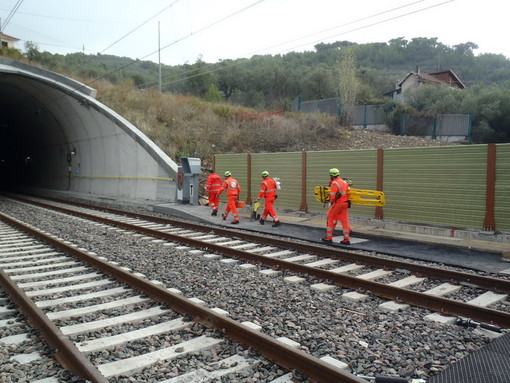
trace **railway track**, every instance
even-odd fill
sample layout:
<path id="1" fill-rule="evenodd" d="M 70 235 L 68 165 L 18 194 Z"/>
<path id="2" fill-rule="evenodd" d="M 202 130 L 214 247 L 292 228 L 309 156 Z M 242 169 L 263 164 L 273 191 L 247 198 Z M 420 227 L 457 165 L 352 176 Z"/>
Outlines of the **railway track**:
<path id="1" fill-rule="evenodd" d="M 2 214 L 1 219 L 5 224 L 0 227 L 2 237 L 0 255 L 0 281 L 11 298 L 36 326 L 48 343 L 58 350 L 57 358 L 62 365 L 77 375 L 94 382 L 108 382 L 110 378 L 132 376 L 162 360 L 167 361 L 185 357 L 207 350 L 226 355 L 232 352 L 226 346 L 219 352 L 218 347 L 226 341 L 222 334 L 249 347 L 255 347 L 260 352 L 290 370 L 295 370 L 315 381 L 328 382 L 364 382 L 359 378 L 346 372 L 331 363 L 314 357 L 286 344 L 284 339 L 273 339 L 252 329 L 249 322 L 242 324 L 230 319 L 220 310 L 208 309 L 165 288 L 158 281 L 147 281 L 142 276 L 119 267 L 97 256 Z M 184 381 L 198 377 L 202 374 L 219 377 L 255 367 L 258 361 L 233 354 L 218 361 L 207 363 L 207 369 L 197 369 L 177 378 L 164 380 L 165 383 Z M 81 334 L 140 321 L 159 316 L 159 323 L 126 331 L 119 328 L 116 334 L 84 341 Z M 159 343 L 161 334 L 178 333 L 181 342 L 149 352 L 133 351 L 124 345 L 143 340 L 151 350 Z M 113 348 L 119 353 L 128 355 L 95 365 L 91 361 L 97 354 Z M 106 313 L 98 320 L 81 322 L 81 319 L 97 312 Z M 199 329 L 192 320 L 181 315 L 188 316 L 203 324 Z M 54 295 L 66 295 L 59 298 L 49 298 Z M 31 237 L 37 237 L 38 242 L 32 242 Z"/>
<path id="2" fill-rule="evenodd" d="M 67 204 L 52 202 L 48 205 L 39 200 L 29 201 L 45 209 L 57 209 L 60 213 L 77 215 L 88 222 L 94 221 L 110 230 L 142 235 L 173 248 L 186 248 L 190 255 L 213 259 L 221 255 L 232 262 L 245 261 L 240 267 L 247 270 L 259 267 L 261 275 L 283 277 L 288 284 L 295 284 L 312 277 L 317 283 L 311 283 L 311 289 L 326 292 L 339 287 L 350 290 L 341 295 L 343 299 L 362 300 L 374 294 L 387 300 L 380 305 L 381 310 L 394 310 L 401 311 L 409 304 L 430 308 L 440 313 L 442 318 L 447 314 L 454 314 L 449 318 L 454 321 L 459 314 L 486 323 L 488 328 L 498 331 L 499 327 L 508 328 L 508 311 L 490 309 L 482 306 L 486 304 L 494 305 L 505 300 L 508 289 L 508 281 L 457 272 L 450 272 L 428 266 L 418 265 L 392 260 L 382 260 L 375 257 L 308 244 L 298 244 L 279 239 L 263 237 L 251 234 L 137 214 L 102 209 L 100 211 L 86 207 L 71 207 Z M 468 303 L 442 298 L 443 294 L 459 294 L 458 289 L 473 289 L 475 297 Z M 136 284 L 144 281 L 144 277 L 123 269 L 127 276 L 120 278 L 120 283 L 133 282 L 130 278 L 136 277 Z M 332 381 L 364 381 L 343 371 L 340 380 L 337 375 Z M 204 321 L 208 326 L 225 317 L 216 310 L 214 318 Z M 423 292 L 408 290 L 409 286 L 420 285 L 430 287 Z M 122 290 L 124 286 L 110 288 L 122 296 L 135 294 Z M 121 267 L 102 261 L 109 268 L 121 269 Z M 105 300 L 96 292 L 91 293 L 96 299 Z M 484 295 L 493 299 L 483 301 L 478 295 Z M 431 280 L 441 282 L 430 288 Z M 59 300 L 56 306 L 70 304 Z M 203 307 L 195 303 L 193 311 Z M 203 318 L 205 314 L 199 310 L 198 318 Z M 282 366 L 300 371 L 287 365 L 284 361 Z M 68 263 L 73 261 L 61 260 L 56 262 Z M 63 327 L 72 325 L 58 322 Z M 84 347 L 93 347 L 86 341 Z M 78 251 L 71 246 L 71 253 Z M 172 295 L 172 302 L 179 296 Z M 256 326 L 245 322 L 244 326 L 252 326 Z M 326 362 L 318 362 L 323 368 Z M 224 332 L 225 322 L 220 327 Z M 178 306 L 178 312 L 183 312 L 182 308 Z M 318 381 L 328 381 L 321 377 Z M 56 307 L 48 302 L 49 307 Z"/>
<path id="3" fill-rule="evenodd" d="M 378 296 L 396 301 L 385 303 L 385 308 L 397 310 L 405 308 L 405 304 L 423 307 L 441 314 L 465 317 L 488 324 L 487 328 L 510 328 L 510 307 L 506 304 L 497 304 L 506 301 L 510 292 L 510 280 L 488 277 L 410 262 L 359 254 L 355 252 L 328 248 L 312 244 L 267 237 L 233 230 L 206 227 L 202 225 L 103 208 L 97 210 L 85 205 L 72 207 L 62 202 L 54 202 L 54 205 L 38 201 L 39 206 L 56 209 L 63 212 L 135 232 L 213 252 L 228 257 L 266 266 L 270 269 L 262 271 L 269 275 L 278 275 L 285 271 L 307 275 L 326 281 L 331 284 L 363 292 L 369 292 Z M 466 302 L 445 297 L 466 296 L 473 296 Z M 365 299 L 354 293 L 346 296 L 355 299 Z M 300 282 L 299 276 L 289 277 L 291 281 Z M 328 289 L 327 282 L 317 288 Z M 429 287 L 431 280 L 441 282 Z M 488 308 L 498 306 L 499 310 Z"/>

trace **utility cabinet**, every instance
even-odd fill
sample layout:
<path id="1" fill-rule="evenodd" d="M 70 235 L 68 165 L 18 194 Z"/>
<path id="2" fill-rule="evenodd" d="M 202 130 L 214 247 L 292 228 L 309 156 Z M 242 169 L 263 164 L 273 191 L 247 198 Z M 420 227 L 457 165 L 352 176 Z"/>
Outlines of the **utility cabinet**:
<path id="1" fill-rule="evenodd" d="M 177 182 L 178 200 L 181 203 L 185 204 L 198 205 L 199 189 L 199 177 L 201 173 L 201 161 L 199 158 L 181 157 L 181 165 L 178 169 L 178 178 Z"/>

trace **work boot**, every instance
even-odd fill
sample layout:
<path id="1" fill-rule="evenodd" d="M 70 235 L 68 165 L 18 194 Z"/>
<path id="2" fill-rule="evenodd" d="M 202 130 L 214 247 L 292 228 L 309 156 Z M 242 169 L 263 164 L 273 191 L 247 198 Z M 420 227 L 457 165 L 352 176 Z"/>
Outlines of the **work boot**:
<path id="1" fill-rule="evenodd" d="M 351 244 L 349 240 L 345 239 L 341 241 L 340 244 L 343 245 L 349 245 Z"/>
<path id="2" fill-rule="evenodd" d="M 259 222 L 262 226 L 263 225 L 265 224 L 265 221 L 262 219 L 260 219 Z"/>
<path id="3" fill-rule="evenodd" d="M 277 227 L 281 225 L 280 221 L 276 221 L 278 222 L 274 222 L 272 226 L 273 227 Z"/>
<path id="4" fill-rule="evenodd" d="M 214 211 L 210 214 L 213 216 L 217 216 L 218 212 L 219 211 Z"/>
<path id="5" fill-rule="evenodd" d="M 235 220 L 230 223 L 232 224 L 238 224 L 241 222 L 239 220 Z"/>
<path id="6" fill-rule="evenodd" d="M 332 245 L 333 241 L 331 240 L 333 239 L 321 238 L 321 241 L 326 244 L 331 245 Z"/>
<path id="7" fill-rule="evenodd" d="M 228 215 L 222 214 L 222 219 L 225 220 L 226 220 L 227 216 Z"/>

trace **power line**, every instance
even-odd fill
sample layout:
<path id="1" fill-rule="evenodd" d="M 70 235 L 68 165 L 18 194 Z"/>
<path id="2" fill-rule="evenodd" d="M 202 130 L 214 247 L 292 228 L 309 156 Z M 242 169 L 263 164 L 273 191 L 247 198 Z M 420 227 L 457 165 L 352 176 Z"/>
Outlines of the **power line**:
<path id="1" fill-rule="evenodd" d="M 169 8 L 175 5 L 179 0 L 174 0 L 171 4 L 167 6 L 162 9 L 145 21 L 127 33 L 105 48 L 99 53 L 103 53 L 107 50 L 121 41 L 134 32 L 153 19 L 165 11 Z M 33 16 L 55 19 L 62 20 L 77 22 L 97 22 L 93 20 L 73 19 L 53 16 L 41 15 L 37 15 L 29 13 L 21 13 L 23 14 Z M 39 44 L 50 46 L 60 46 L 53 44 L 41 43 Z M 41 35 L 56 41 L 60 41 L 53 38 L 42 34 Z M 71 47 L 68 45 L 62 45 L 59 47 Z M 18 0 L 19 4 L 24 0 Z M 87 62 L 81 64 L 81 66 L 85 65 Z M 32 31 L 31 32 L 40 34 L 40 33 Z"/>
<path id="2" fill-rule="evenodd" d="M 32 16 L 41 18 L 45 18 L 59 20 L 75 22 L 96 23 L 103 23 L 106 21 L 98 20 L 78 19 L 48 15 L 35 14 L 31 13 L 23 12 L 17 12 L 18 14 L 23 15 Z M 6 10 L 1 8 L 0 8 L 0 10 Z M 111 20 L 107 22 L 111 23 Z"/>
<path id="3" fill-rule="evenodd" d="M 66 44 L 68 45 L 60 45 L 45 43 L 35 42 L 42 45 L 46 45 L 63 47 L 70 48 L 79 49 L 81 48 L 76 48 L 70 45 L 69 45 L 65 42 L 47 35 L 40 33 L 15 23 L 11 23 L 13 25 L 20 29 L 33 33 L 62 44 Z"/>
<path id="4" fill-rule="evenodd" d="M 256 5 L 266 0 L 259 0 L 254 3 L 231 14 L 202 28 L 197 31 L 190 34 L 173 43 L 166 46 L 161 49 L 164 49 L 170 46 L 191 36 L 201 32 L 213 26 Z M 121 40 L 158 15 L 178 2 L 180 0 L 175 0 L 174 2 L 160 11 L 140 25 L 102 51 L 103 52 L 107 49 L 114 45 Z M 124 69 L 132 65 L 137 61 L 133 60 L 132 62 L 114 70 L 107 73 L 102 76 L 90 81 L 84 85 L 89 85 L 95 82 L 108 76 Z M 161 50 L 159 48 L 158 51 L 151 52 L 151 53 L 141 58 L 143 59 Z M 92 61 L 92 58 L 86 62 L 81 64 L 80 68 L 87 63 Z"/>
<path id="5" fill-rule="evenodd" d="M 104 49 L 100 52 L 98 53 L 104 53 L 105 51 L 113 46 L 134 32 L 154 18 L 162 13 L 174 5 L 181 0 L 176 0 L 161 10 L 145 21 L 117 40 Z M 119 68 L 116 70 L 106 74 L 105 77 L 106 76 L 133 64 L 133 63 L 137 61 L 132 61 L 134 62 L 126 65 L 126 66 Z M 90 60 L 85 61 L 80 65 L 78 69 L 81 68 L 92 61 L 92 58 L 88 59 Z M 96 79 L 91 82 L 98 80 Z"/>
<path id="6" fill-rule="evenodd" d="M 364 29 L 377 25 L 391 21 L 420 12 L 425 11 L 454 1 L 456 0 L 448 0 L 441 3 L 436 4 L 420 9 L 416 10 L 403 14 L 383 20 L 376 22 L 360 27 L 334 35 L 326 37 L 320 40 L 316 40 L 311 42 L 290 48 L 290 51 L 300 47 L 304 45 L 308 45 L 308 44 L 330 39 L 334 37 L 338 37 L 338 36 Z"/>
<path id="7" fill-rule="evenodd" d="M 175 0 L 175 1 L 155 14 L 151 17 L 126 34 L 104 49 L 99 53 L 102 53 L 116 44 L 134 32 L 154 18 L 173 6 L 174 5 L 181 0 Z"/>
<path id="8" fill-rule="evenodd" d="M 317 35 L 332 30 L 360 22 L 369 19 L 385 14 L 404 8 L 414 5 L 421 2 L 426 0 L 419 0 L 414 2 L 398 7 L 372 15 L 365 17 L 346 23 L 329 28 L 325 30 L 321 31 L 282 43 L 270 47 L 264 48 L 244 55 L 252 55 L 255 53 L 287 44 L 290 42 L 298 41 L 308 37 Z M 174 75 L 164 78 L 165 79 L 171 78 L 186 74 L 194 71 L 196 69 L 191 69 L 188 71 L 182 72 L 176 75 Z M 154 81 L 142 84 L 139 84 L 138 87 L 148 85 L 154 83 Z M 238 65 L 240 64 L 234 63 L 234 64 L 221 68 L 221 70 L 234 66 Z M 205 74 L 213 73 L 217 71 L 216 69 Z M 179 82 L 185 80 L 185 78 L 174 81 Z M 196 75 L 187 78 L 192 78 L 197 77 Z"/>
<path id="9" fill-rule="evenodd" d="M 18 0 L 16 4 L 15 4 L 13 8 L 10 12 L 5 21 L 2 26 L 1 24 L 0 26 L 0 32 L 6 27 L 14 15 L 21 5 L 23 1 L 24 0 Z"/>
<path id="10" fill-rule="evenodd" d="M 305 43 L 286 50 L 293 50 L 300 47 L 329 39 L 335 37 L 371 27 L 380 24 L 411 15 L 412 14 L 425 11 L 454 1 L 456 0 L 447 0 L 447 1 L 429 6 L 410 12 L 402 14 L 376 22 L 349 30 L 338 34 L 310 42 Z M 279 46 L 283 45 L 312 36 L 315 36 L 319 34 L 370 19 L 411 6 L 424 1 L 425 0 L 420 0 L 414 2 L 369 16 L 350 22 L 318 32 L 296 39 L 256 51 L 252 51 L 250 54 L 256 53 Z M 233 64 L 217 69 L 213 69 L 210 71 L 203 72 L 202 75 L 208 74 L 239 65 L 244 63 L 233 63 Z M 183 81 L 187 79 L 197 77 L 198 75 L 194 75 L 165 83 L 167 85 Z M 171 78 L 194 71 L 194 69 L 190 70 L 180 74 L 164 78 L 166 79 Z M 154 81 L 150 82 L 142 85 L 152 84 Z"/>
<path id="11" fill-rule="evenodd" d="M 320 34 L 329 31 L 350 25 L 392 12 L 417 4 L 426 0 L 420 0 L 369 16 L 361 18 L 351 22 L 346 23 L 318 32 L 274 46 L 262 49 L 252 53 L 263 51 L 274 47 L 279 46 Z M 452 2 L 453 0 L 449 0 L 441 3 L 429 6 L 410 12 L 402 14 L 356 28 L 315 41 L 316 42 L 371 27 L 380 24 L 404 17 Z M 228 15 L 193 32 L 165 46 L 160 49 L 165 49 L 201 32 L 257 5 L 266 0 L 259 0 L 233 13 Z M 216 72 L 240 65 L 245 64 L 237 62 L 219 68 L 215 68 L 208 71 L 167 82 L 165 85 L 169 85 L 200 76 Z M 102 52 L 108 49 L 124 38 L 138 29 L 152 19 L 175 4 L 177 0 L 160 11 L 140 25 L 106 48 Z M 87 85 L 91 84 L 110 75 L 122 70 L 132 65 L 137 61 L 132 62 L 105 74 L 95 79 L 90 81 Z M 185 75 L 196 70 L 195 68 L 170 76 L 163 79 L 170 79 Z M 156 50 L 140 58 L 143 59 L 149 57 L 160 50 Z M 152 81 L 136 86 L 137 87 L 144 86 L 156 83 L 156 81 Z M 291 48 L 294 49 L 314 42 L 310 42 Z"/>
<path id="12" fill-rule="evenodd" d="M 142 57 L 141 58 L 142 60 L 158 52 L 163 49 L 165 49 L 179 42 L 197 34 L 234 16 L 251 8 L 256 5 L 266 0 L 259 0 L 247 6 L 208 25 L 177 40 L 161 48 Z M 132 65 L 137 61 L 133 60 L 133 62 L 125 65 L 117 69 L 106 74 L 91 81 L 86 85 L 88 85 L 107 76 L 117 72 L 126 68 Z"/>
<path id="13" fill-rule="evenodd" d="M 271 49 L 297 41 L 314 36 L 322 34 L 329 31 L 348 26 L 354 24 L 383 15 L 389 13 L 420 3 L 427 0 L 420 0 L 394 8 L 368 16 L 361 18 L 342 24 L 332 27 L 326 29 L 309 35 L 304 36 L 291 40 L 278 44 L 255 51 L 250 52 L 244 55 L 252 55 L 255 53 L 266 50 Z M 350 31 L 343 33 L 348 33 L 352 31 Z"/>
<path id="14" fill-rule="evenodd" d="M 185 36 L 167 45 L 160 49 L 165 49 L 177 43 L 197 34 L 206 30 L 213 26 L 218 24 L 228 19 L 249 9 L 265 1 L 266 0 L 260 0 L 243 8 L 210 24 L 194 32 L 192 32 Z M 144 58 L 148 57 L 157 52 L 158 51 L 155 51 L 143 57 Z"/>

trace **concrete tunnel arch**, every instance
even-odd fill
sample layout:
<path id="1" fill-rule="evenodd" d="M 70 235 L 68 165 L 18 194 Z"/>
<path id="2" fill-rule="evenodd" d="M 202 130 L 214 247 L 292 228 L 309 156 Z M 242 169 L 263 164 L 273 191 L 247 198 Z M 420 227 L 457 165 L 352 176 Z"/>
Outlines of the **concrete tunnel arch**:
<path id="1" fill-rule="evenodd" d="M 178 165 L 137 128 L 118 114 L 95 99 L 96 91 L 88 86 L 59 74 L 0 56 L 0 187 L 7 189 L 23 187 L 80 193 L 115 199 L 143 200 L 174 203 L 177 199 L 177 181 Z"/>

